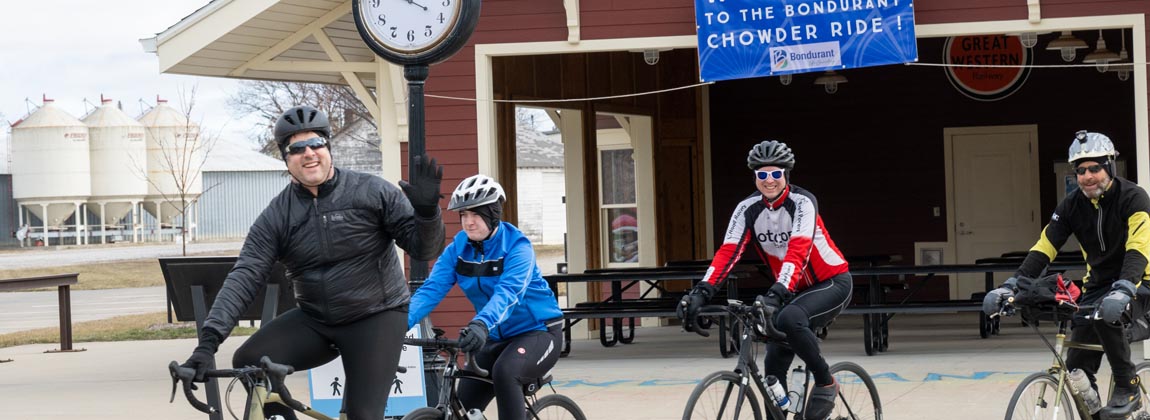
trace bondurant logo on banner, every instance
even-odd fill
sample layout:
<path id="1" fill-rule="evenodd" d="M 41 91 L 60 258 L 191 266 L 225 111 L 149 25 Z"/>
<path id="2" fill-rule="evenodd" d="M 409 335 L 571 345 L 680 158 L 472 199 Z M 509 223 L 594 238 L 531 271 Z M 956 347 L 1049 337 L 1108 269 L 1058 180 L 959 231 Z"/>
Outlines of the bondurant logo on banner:
<path id="1" fill-rule="evenodd" d="M 792 72 L 810 69 L 841 66 L 841 55 L 839 41 L 776 47 L 770 49 L 771 67 L 771 72 Z"/>

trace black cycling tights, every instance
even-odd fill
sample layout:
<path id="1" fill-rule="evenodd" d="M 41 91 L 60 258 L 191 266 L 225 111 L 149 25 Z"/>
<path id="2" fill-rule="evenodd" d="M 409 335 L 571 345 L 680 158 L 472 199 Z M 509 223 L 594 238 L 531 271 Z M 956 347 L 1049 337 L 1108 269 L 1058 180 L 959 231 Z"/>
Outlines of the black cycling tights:
<path id="1" fill-rule="evenodd" d="M 395 309 L 378 313 L 351 323 L 337 326 L 328 326 L 316 321 L 297 308 L 286 312 L 263 326 L 236 351 L 233 358 L 233 367 L 258 365 L 260 358 L 266 355 L 274 362 L 291 365 L 298 371 L 315 368 L 341 356 L 346 377 L 343 399 L 345 412 L 350 420 L 383 420 L 389 391 L 395 377 L 407 324 L 407 309 Z M 298 419 L 293 411 L 279 404 L 270 404 L 265 407 L 265 416 L 281 415 L 290 420 Z"/>
<path id="2" fill-rule="evenodd" d="M 824 327 L 838 315 L 849 301 L 853 285 L 850 273 L 843 273 L 815 285 L 799 293 L 777 314 L 776 327 L 787 335 L 790 348 L 772 343 L 768 343 L 765 359 L 765 374 L 776 376 L 786 385 L 787 372 L 796 354 L 803 360 L 814 377 L 816 386 L 829 385 L 832 381 L 827 363 L 821 355 L 815 329 Z"/>
<path id="3" fill-rule="evenodd" d="M 499 420 L 526 420 L 526 412 L 524 398 L 523 385 L 543 377 L 557 362 L 562 345 L 562 320 L 551 324 L 548 331 L 536 331 L 528 332 L 504 341 L 487 343 L 476 355 L 476 363 L 489 371 L 494 384 L 472 379 L 464 379 L 459 382 L 458 389 L 459 400 L 465 408 L 485 410 L 493 397 L 497 399 Z"/>
<path id="4" fill-rule="evenodd" d="M 1131 360 L 1130 345 L 1127 341 L 1124 327 L 1120 325 L 1112 325 L 1100 320 L 1089 320 L 1085 318 L 1086 313 L 1081 312 L 1075 315 L 1072 325 L 1071 340 L 1078 343 L 1102 344 L 1104 352 L 1072 348 L 1067 351 L 1066 366 L 1070 369 L 1083 369 L 1096 389 L 1095 376 L 1100 368 L 1103 355 L 1108 359 L 1114 379 L 1120 384 L 1132 379 L 1136 374 L 1136 366 Z M 1132 318 L 1139 319 L 1150 309 L 1147 303 L 1150 299 L 1150 291 L 1144 286 L 1137 289 L 1137 299 L 1132 301 L 1129 310 Z M 1110 291 L 1108 287 L 1107 288 L 1088 289 L 1086 294 L 1080 298 L 1078 305 L 1098 305 Z"/>

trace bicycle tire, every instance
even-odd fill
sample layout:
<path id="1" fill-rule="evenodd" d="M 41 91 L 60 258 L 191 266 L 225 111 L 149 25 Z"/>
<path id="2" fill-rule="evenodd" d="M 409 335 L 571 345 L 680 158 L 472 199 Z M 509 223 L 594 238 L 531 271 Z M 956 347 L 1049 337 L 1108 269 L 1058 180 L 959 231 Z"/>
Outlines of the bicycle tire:
<path id="1" fill-rule="evenodd" d="M 1142 389 L 1141 398 L 1142 405 L 1140 409 L 1136 411 L 1132 417 L 1135 420 L 1150 420 L 1150 395 L 1147 391 L 1150 387 L 1147 381 L 1150 381 L 1150 362 L 1143 362 L 1136 365 L 1136 374 L 1140 380 L 1140 385 Z"/>
<path id="2" fill-rule="evenodd" d="M 835 406 L 829 418 L 833 420 L 882 420 L 882 407 L 877 388 L 869 374 L 861 366 L 851 362 L 839 362 L 830 367 L 831 374 L 839 384 L 839 393 Z"/>
<path id="3" fill-rule="evenodd" d="M 1061 404 L 1050 404 L 1047 400 L 1047 396 L 1057 392 L 1058 383 L 1056 378 L 1046 372 L 1039 372 L 1027 376 L 1018 386 L 1012 396 L 1005 415 L 1005 420 L 1052 419 L 1071 420 L 1076 418 L 1077 409 L 1067 389 L 1063 389 L 1061 397 Z M 1056 412 L 1055 405 L 1061 406 Z M 1054 417 L 1057 412 L 1058 417 Z"/>
<path id="4" fill-rule="evenodd" d="M 874 328 L 875 321 L 872 320 L 873 314 L 863 314 L 863 320 L 864 326 L 863 330 L 864 336 L 864 348 L 866 356 L 872 356 L 877 352 L 875 336 L 875 326 Z"/>
<path id="5" fill-rule="evenodd" d="M 445 416 L 443 412 L 435 408 L 429 407 L 422 407 L 410 412 L 402 417 L 402 420 L 441 420 L 445 418 Z"/>
<path id="6" fill-rule="evenodd" d="M 580 408 L 573 400 L 566 396 L 559 394 L 550 394 L 539 398 L 527 411 L 527 419 L 532 420 L 588 420 Z"/>
<path id="7" fill-rule="evenodd" d="M 730 371 L 719 371 L 711 374 L 704 378 L 693 390 L 684 409 L 682 420 L 741 420 L 746 419 L 763 420 L 762 409 L 750 384 L 742 385 L 742 377 Z M 738 417 L 734 417 L 733 412 L 736 402 L 731 402 L 731 398 L 738 398 L 731 391 L 742 390 L 745 397 Z M 751 414 L 747 415 L 748 410 Z"/>

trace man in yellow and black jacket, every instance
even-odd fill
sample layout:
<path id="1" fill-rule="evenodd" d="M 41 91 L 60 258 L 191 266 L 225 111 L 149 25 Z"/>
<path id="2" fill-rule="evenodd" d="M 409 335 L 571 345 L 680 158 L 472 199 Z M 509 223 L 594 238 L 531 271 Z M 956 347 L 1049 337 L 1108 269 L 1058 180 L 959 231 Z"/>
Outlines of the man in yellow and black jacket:
<path id="1" fill-rule="evenodd" d="M 997 310 L 1003 300 L 1017 293 L 1016 277 L 1036 278 L 1045 269 L 1072 233 L 1077 239 L 1088 265 L 1080 305 L 1097 305 L 1097 311 L 1077 315 L 1073 321 L 1071 340 L 1081 343 L 1101 343 L 1111 366 L 1116 386 L 1109 403 L 1095 417 L 1121 419 L 1141 406 L 1138 382 L 1122 322 L 1141 318 L 1150 308 L 1150 284 L 1148 280 L 1148 256 L 1150 252 L 1150 199 L 1144 189 L 1130 181 L 1114 176 L 1116 150 L 1108 137 L 1099 133 L 1079 131 L 1069 150 L 1069 162 L 1073 165 L 1079 189 L 1069 194 L 1057 207 L 1050 221 L 1016 273 L 1003 286 L 987 294 L 983 309 L 989 314 Z M 1095 375 L 1100 366 L 1102 354 L 1096 351 L 1070 349 L 1066 360 L 1067 368 L 1084 370 L 1096 390 Z"/>

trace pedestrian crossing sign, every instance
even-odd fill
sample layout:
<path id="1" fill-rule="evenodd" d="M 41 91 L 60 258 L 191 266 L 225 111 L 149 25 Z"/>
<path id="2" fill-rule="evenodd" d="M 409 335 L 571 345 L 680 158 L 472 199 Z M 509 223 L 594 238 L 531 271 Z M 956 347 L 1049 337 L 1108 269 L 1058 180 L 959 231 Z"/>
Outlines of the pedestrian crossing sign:
<path id="1" fill-rule="evenodd" d="M 399 365 L 407 369 L 406 373 L 398 373 L 388 391 L 388 401 L 384 416 L 398 418 L 418 408 L 428 406 L 425 391 L 422 347 L 405 346 L 401 353 Z M 312 408 L 330 417 L 338 418 L 342 404 L 342 398 L 346 393 L 346 378 L 341 358 L 338 357 L 332 361 L 309 371 L 309 386 Z M 410 338 L 421 338 L 418 324 L 405 334 Z"/>

